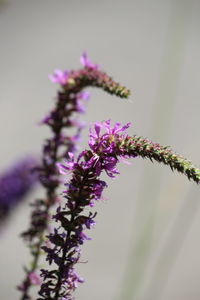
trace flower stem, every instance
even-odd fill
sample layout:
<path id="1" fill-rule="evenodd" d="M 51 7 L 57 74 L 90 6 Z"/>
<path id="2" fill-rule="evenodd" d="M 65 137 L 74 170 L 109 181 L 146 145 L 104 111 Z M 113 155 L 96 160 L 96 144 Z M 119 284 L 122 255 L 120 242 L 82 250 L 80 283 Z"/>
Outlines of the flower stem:
<path id="1" fill-rule="evenodd" d="M 77 139 L 72 140 L 72 137 L 64 135 L 64 130 L 67 128 L 77 126 L 79 132 L 81 128 L 72 118 L 73 115 L 80 112 L 82 108 L 80 105 L 80 99 L 83 95 L 82 90 L 88 86 L 97 87 L 122 98 L 126 98 L 130 95 L 130 91 L 116 82 L 109 76 L 105 73 L 97 69 L 94 64 L 94 68 L 86 66 L 82 69 L 75 71 L 65 72 L 57 71 L 53 78 L 54 82 L 57 82 L 61 84 L 61 89 L 58 93 L 56 106 L 46 118 L 41 122 L 49 126 L 53 133 L 53 137 L 47 140 L 43 148 L 42 165 L 38 169 L 40 181 L 46 192 L 46 199 L 38 200 L 33 204 L 34 208 L 32 214 L 30 228 L 21 235 L 29 241 L 29 246 L 33 256 L 32 266 L 29 271 L 27 268 L 25 278 L 22 284 L 19 288 L 22 292 L 22 300 L 30 299 L 28 292 L 32 284 L 29 278 L 30 273 L 35 271 L 38 267 L 41 246 L 43 242 L 44 235 L 47 231 L 47 227 L 50 216 L 50 209 L 56 201 L 57 196 L 56 192 L 59 185 L 58 171 L 57 170 L 56 163 L 67 157 L 69 152 L 73 152 L 75 151 Z M 60 154 L 60 149 L 64 147 L 64 151 Z"/>

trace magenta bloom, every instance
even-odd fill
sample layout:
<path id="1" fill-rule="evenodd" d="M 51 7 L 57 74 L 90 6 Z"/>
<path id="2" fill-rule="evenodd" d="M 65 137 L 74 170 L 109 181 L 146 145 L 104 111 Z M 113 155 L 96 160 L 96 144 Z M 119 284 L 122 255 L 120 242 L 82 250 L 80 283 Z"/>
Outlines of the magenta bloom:
<path id="1" fill-rule="evenodd" d="M 62 71 L 58 69 L 57 69 L 53 72 L 55 73 L 48 76 L 51 82 L 55 83 L 59 83 L 61 85 L 65 85 L 67 82 L 69 72 L 66 70 L 67 71 Z"/>
<path id="2" fill-rule="evenodd" d="M 96 122 L 94 126 L 94 130 L 90 129 L 89 141 L 89 145 L 91 149 L 97 156 L 91 158 L 91 160 L 97 159 L 94 165 L 96 169 L 98 175 L 104 169 L 109 177 L 114 178 L 119 173 L 116 167 L 118 160 L 115 155 L 117 146 L 116 140 L 117 141 L 120 139 L 125 138 L 126 134 L 122 134 L 125 130 L 129 128 L 130 122 L 123 126 L 119 123 L 115 123 L 113 128 L 110 124 L 110 120 L 100 123 Z M 105 130 L 103 134 L 101 134 L 101 129 Z M 119 157 L 127 158 L 123 156 L 123 152 Z"/>
<path id="3" fill-rule="evenodd" d="M 101 147 L 101 152 L 104 147 L 103 152 L 111 152 L 113 151 L 114 143 L 105 143 L 105 141 L 109 140 L 110 142 L 114 142 L 117 137 L 118 139 L 120 131 L 121 133 L 123 132 L 130 127 L 131 123 L 128 123 L 122 127 L 120 123 L 116 122 L 112 128 L 110 125 L 110 120 L 106 121 L 101 123 L 97 122 L 94 125 L 94 129 L 93 131 L 90 127 L 89 144 L 90 148 L 95 152 Z M 106 132 L 102 135 L 100 135 L 100 134 L 102 128 Z"/>
<path id="4" fill-rule="evenodd" d="M 84 51 L 80 58 L 80 61 L 82 65 L 86 68 L 92 69 L 94 70 L 98 70 L 99 66 L 97 64 L 93 64 L 88 57 L 87 53 L 85 52 Z"/>

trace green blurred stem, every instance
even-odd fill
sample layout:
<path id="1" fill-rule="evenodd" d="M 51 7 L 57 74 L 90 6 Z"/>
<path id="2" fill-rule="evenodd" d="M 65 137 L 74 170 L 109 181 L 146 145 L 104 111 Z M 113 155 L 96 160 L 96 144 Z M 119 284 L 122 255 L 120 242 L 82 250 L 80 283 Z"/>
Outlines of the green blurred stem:
<path id="1" fill-rule="evenodd" d="M 159 140 L 161 136 L 163 141 L 169 133 L 169 126 L 173 111 L 178 84 L 180 76 L 181 68 L 184 58 L 184 51 L 187 39 L 187 33 L 189 21 L 190 1 L 181 0 L 171 1 L 171 8 L 172 12 L 167 35 L 166 46 L 163 57 L 158 89 L 152 116 L 152 121 L 150 133 Z M 132 300 L 137 299 L 138 293 L 142 287 L 142 283 L 145 277 L 145 272 L 151 251 L 151 244 L 154 232 L 154 225 L 156 221 L 156 216 L 158 197 L 160 192 L 161 172 L 157 168 L 152 175 L 152 168 L 146 167 L 142 176 L 139 196 L 137 200 L 135 219 L 133 223 L 133 232 L 135 232 L 135 228 L 139 228 L 139 232 L 136 239 L 132 243 L 130 254 L 127 260 L 127 267 L 123 279 L 121 291 L 118 291 L 116 298 L 120 300 Z M 139 251 L 140 255 L 137 254 Z"/>

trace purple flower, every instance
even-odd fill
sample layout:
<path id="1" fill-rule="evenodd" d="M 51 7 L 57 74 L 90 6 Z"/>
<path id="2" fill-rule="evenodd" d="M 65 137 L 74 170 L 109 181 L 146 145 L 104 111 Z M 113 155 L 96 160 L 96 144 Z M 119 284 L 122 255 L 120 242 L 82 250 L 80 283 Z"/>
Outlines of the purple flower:
<path id="1" fill-rule="evenodd" d="M 88 57 L 86 52 L 83 52 L 83 53 L 80 58 L 80 61 L 82 65 L 86 68 L 88 68 L 94 70 L 98 70 L 99 66 L 97 64 L 93 64 Z"/>
<path id="2" fill-rule="evenodd" d="M 111 127 L 110 124 L 110 120 L 108 120 L 106 121 L 101 123 L 97 122 L 94 125 L 94 129 L 93 131 L 90 127 L 89 144 L 90 148 L 94 151 L 98 150 L 100 146 L 103 146 L 105 147 L 105 144 L 107 144 L 106 149 L 103 149 L 104 152 L 112 152 L 112 147 L 109 146 L 114 146 L 114 142 L 112 145 L 112 141 L 113 143 L 117 137 L 118 138 L 120 131 L 121 133 L 123 132 L 130 127 L 131 123 L 127 123 L 127 124 L 123 126 L 119 123 L 118 122 L 114 124 L 114 127 Z M 100 133 L 101 129 L 104 129 L 105 133 L 100 136 Z M 102 151 L 102 147 L 101 148 Z"/>
<path id="3" fill-rule="evenodd" d="M 3 218 L 23 199 L 26 194 L 28 194 L 37 182 L 37 176 L 35 171 L 34 173 L 34 168 L 36 168 L 37 160 L 33 157 L 27 157 L 20 160 L 14 165 L 9 169 L 0 175 L 0 216 Z"/>
<path id="4" fill-rule="evenodd" d="M 66 71 L 62 71 L 58 69 L 57 68 L 54 72 L 54 74 L 51 74 L 48 76 L 51 82 L 55 83 L 59 83 L 61 85 L 65 85 L 67 82 L 68 77 L 69 73 L 66 69 Z"/>
<path id="5" fill-rule="evenodd" d="M 90 127 L 89 141 L 89 145 L 91 149 L 96 155 L 91 158 L 90 161 L 96 159 L 96 164 L 94 164 L 97 173 L 100 174 L 102 168 L 104 169 L 109 177 L 113 178 L 119 173 L 116 167 L 118 160 L 115 156 L 116 148 L 117 148 L 117 144 L 120 140 L 125 138 L 126 134 L 122 134 L 125 130 L 129 128 L 130 122 L 123 126 L 119 123 L 115 123 L 112 128 L 110 124 L 110 120 L 101 123 L 97 122 L 94 125 L 94 131 Z M 98 166 L 101 159 L 101 167 Z M 101 129 L 105 132 L 101 134 Z M 123 152 L 119 157 L 123 156 Z"/>

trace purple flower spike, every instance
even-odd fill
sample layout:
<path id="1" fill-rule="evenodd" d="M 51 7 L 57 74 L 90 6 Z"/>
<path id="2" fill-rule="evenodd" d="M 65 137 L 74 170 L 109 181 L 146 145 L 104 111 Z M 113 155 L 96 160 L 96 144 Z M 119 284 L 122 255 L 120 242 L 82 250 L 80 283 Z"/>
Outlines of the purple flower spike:
<path id="1" fill-rule="evenodd" d="M 96 215 L 91 212 L 87 213 L 84 208 L 93 207 L 96 201 L 101 200 L 103 191 L 107 186 L 106 182 L 100 179 L 100 175 L 104 170 L 110 178 L 115 178 L 118 173 L 116 166 L 119 161 L 118 157 L 126 157 L 123 150 L 120 146 L 124 144 L 127 136 L 124 132 L 130 124 L 123 126 L 119 123 L 115 123 L 114 127 L 111 127 L 110 120 L 102 123 L 95 123 L 94 130 L 90 129 L 90 146 L 91 150 L 86 150 L 81 152 L 76 160 L 71 152 L 68 160 L 63 164 L 59 164 L 62 173 L 72 172 L 72 179 L 66 183 L 67 189 L 64 193 L 66 202 L 63 206 L 58 208 L 56 213 L 53 217 L 59 225 L 49 237 L 50 242 L 55 245 L 52 247 L 42 247 L 47 255 L 47 260 L 51 264 L 53 261 L 58 270 L 55 269 L 49 273 L 45 277 L 39 293 L 43 298 L 37 299 L 40 300 L 50 299 L 59 300 L 62 296 L 71 299 L 72 295 L 78 284 L 83 282 L 83 279 L 78 276 L 74 270 L 74 264 L 80 262 L 80 246 L 90 239 L 84 231 L 89 230 L 95 225 L 94 219 Z M 51 278 L 55 278 L 54 282 L 50 285 Z M 105 130 L 101 134 L 101 129 Z"/>
<path id="2" fill-rule="evenodd" d="M 88 57 L 87 53 L 85 52 L 84 51 L 80 58 L 80 61 L 82 65 L 86 68 L 92 69 L 94 70 L 98 70 L 99 66 L 97 64 L 93 64 Z"/>
<path id="3" fill-rule="evenodd" d="M 65 85 L 67 82 L 69 72 L 66 70 L 67 71 L 62 71 L 58 69 L 55 70 L 53 76 L 52 74 L 48 76 L 51 82 L 55 83 L 59 83 L 61 85 Z"/>

